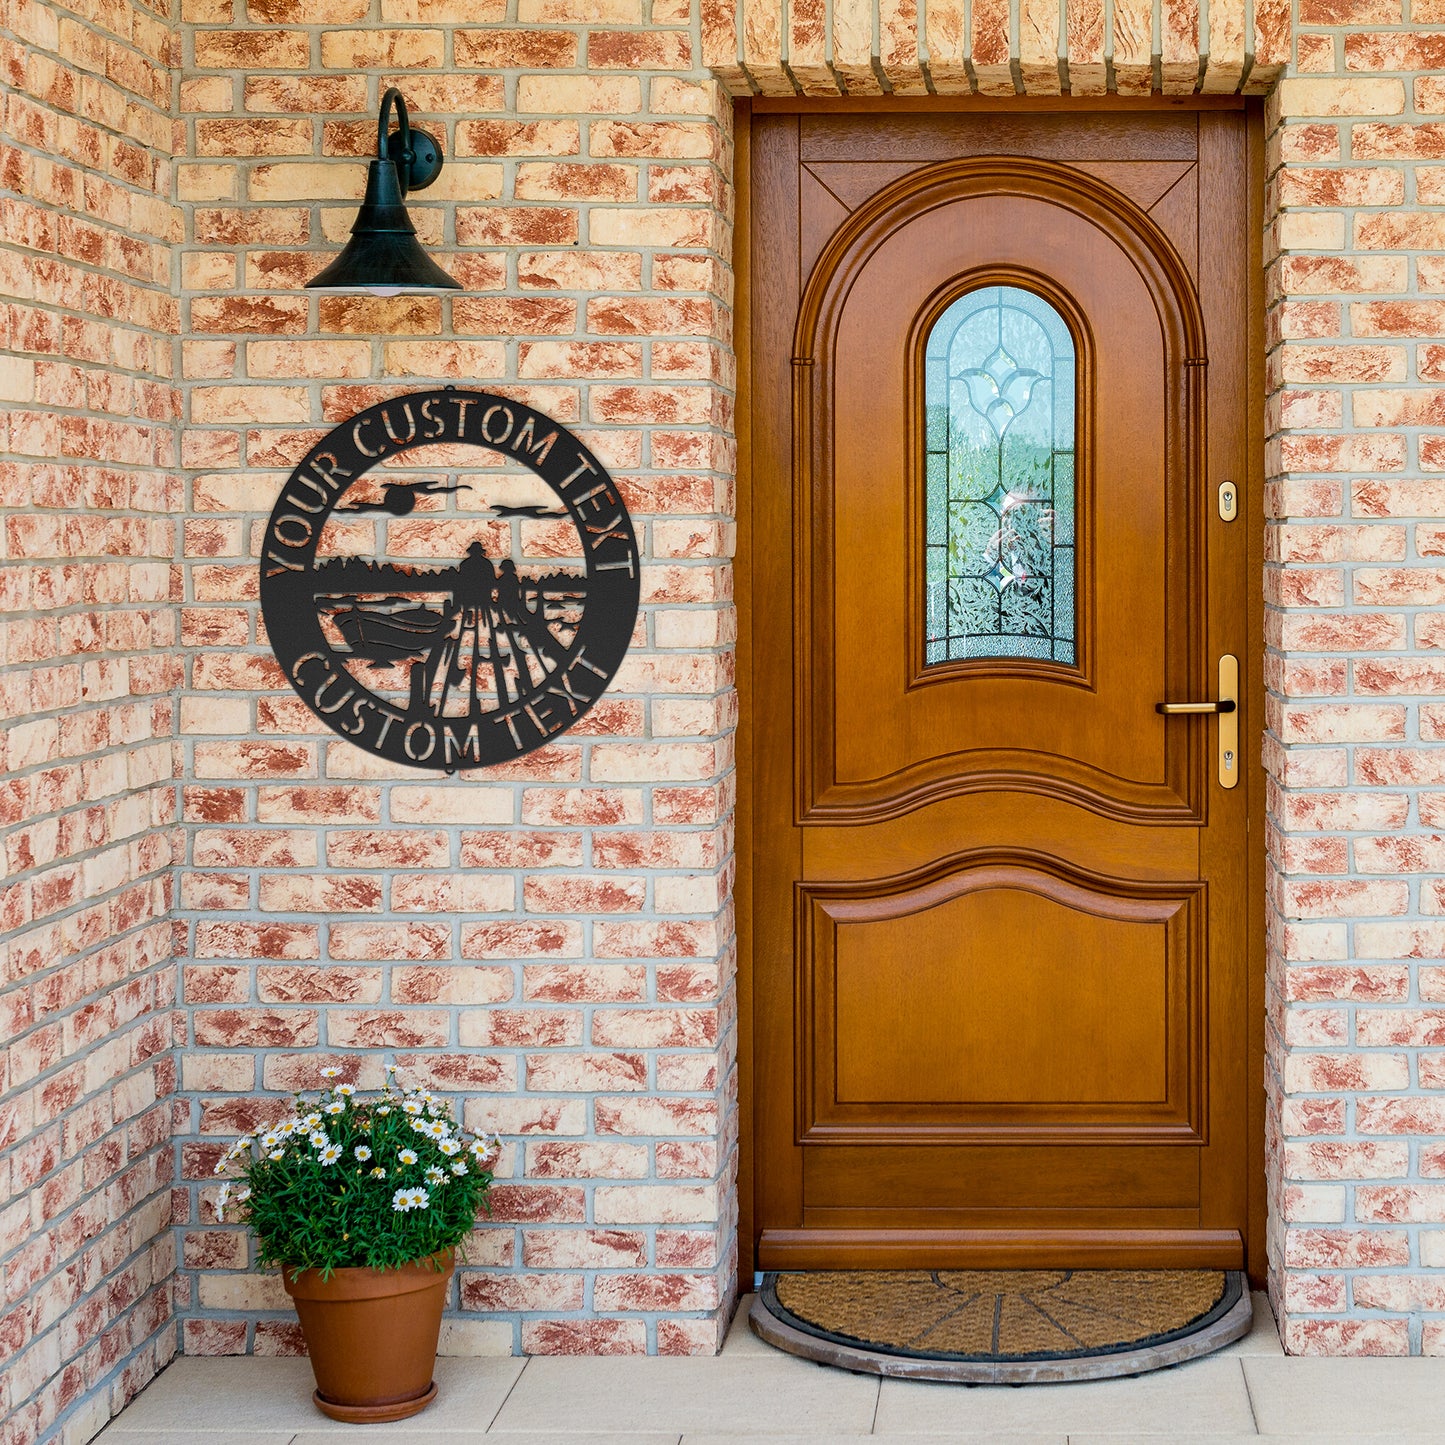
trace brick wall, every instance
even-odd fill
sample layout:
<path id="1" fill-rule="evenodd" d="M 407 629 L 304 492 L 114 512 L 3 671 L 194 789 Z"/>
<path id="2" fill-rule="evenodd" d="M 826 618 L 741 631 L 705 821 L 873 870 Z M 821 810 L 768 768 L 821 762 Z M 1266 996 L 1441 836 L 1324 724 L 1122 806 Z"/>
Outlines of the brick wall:
<path id="1" fill-rule="evenodd" d="M 791 5 L 786 29 L 768 9 L 653 0 L 184 0 L 178 23 L 137 3 L 84 10 L 12 0 L 0 5 L 0 366 L 5 718 L 0 1259 L 5 1271 L 0 1441 L 83 1440 L 170 1355 L 175 1301 L 190 1352 L 293 1351 L 298 1341 L 274 1281 L 248 1272 L 244 1234 L 213 1222 L 208 1177 L 218 1146 L 333 1063 L 364 1084 L 395 1060 L 507 1139 L 497 1204 L 456 1287 L 444 1348 L 456 1352 L 711 1351 L 734 1280 L 736 1097 L 732 885 L 730 104 L 706 63 L 734 90 L 1004 89 L 993 8 L 930 4 L 923 50 L 907 5 Z M 1271 1287 L 1292 1351 L 1445 1353 L 1445 664 L 1445 339 L 1445 11 L 1436 0 L 1296 0 L 1289 77 L 1268 101 L 1268 559 Z M 623 485 L 644 552 L 643 611 L 630 659 L 585 724 L 514 765 L 455 779 L 385 767 L 322 729 L 283 683 L 266 645 L 256 595 L 258 531 L 289 469 L 326 426 L 396 390 L 452 381 L 503 391 L 574 425 Z M 445 144 L 447 169 L 410 207 L 424 240 L 468 290 L 445 299 L 316 297 L 299 289 L 345 238 L 388 82 Z M 1059 86 L 1092 92 L 1109 47 L 1116 87 L 1267 88 L 1285 57 L 1283 10 L 1219 4 L 1204 27 L 1174 6 L 1155 57 L 1083 5 L 1068 12 Z M 1055 83 L 1037 34 L 1017 84 L 1046 93 Z M 459 498 L 427 499 L 443 526 L 466 514 Z"/>
<path id="2" fill-rule="evenodd" d="M 248 1272 L 245 1234 L 213 1223 L 208 1182 L 217 1147 L 334 1063 L 358 1083 L 377 1083 L 386 1061 L 455 1098 L 471 1125 L 506 1138 L 493 1220 L 480 1230 L 454 1290 L 445 1348 L 458 1352 L 713 1352 L 735 1271 L 731 612 L 730 104 L 699 67 L 687 0 L 320 0 L 187 1 L 177 184 L 188 226 L 182 259 L 187 507 L 182 625 L 188 671 L 180 700 L 186 853 L 178 891 L 185 941 L 183 1297 L 188 1352 L 294 1351 L 295 1320 L 275 1281 Z M 449 381 L 503 392 L 574 426 L 622 486 L 642 547 L 643 606 L 629 659 L 584 723 L 516 763 L 454 778 L 384 764 L 322 728 L 286 685 L 266 646 L 257 599 L 258 533 L 290 468 L 327 426 L 396 391 Z M 409 207 L 425 243 L 471 294 L 443 299 L 318 296 L 299 289 L 335 252 L 355 216 L 382 88 L 394 82 L 448 157 L 440 180 Z M 426 497 L 432 516 L 392 524 L 393 556 L 457 555 L 468 499 Z"/>
<path id="3" fill-rule="evenodd" d="M 174 572 L 182 491 L 176 469 L 175 306 L 170 245 L 180 237 L 171 179 L 171 18 L 166 4 L 119 3 L 90 7 L 7 0 L 0 12 L 0 571 L 4 674 L 0 684 L 0 830 L 5 852 L 0 899 L 0 1323 L 0 1440 L 86 1439 L 173 1354 L 170 1118 L 175 980 L 170 917 L 174 827 L 174 693 L 179 680 Z"/>
<path id="4" fill-rule="evenodd" d="M 1292 1352 L 1445 1354 L 1445 887 L 1445 636 L 1439 610 L 1445 591 L 1445 221 L 1445 7 L 1427 0 L 1298 1 L 1295 72 L 1269 101 L 1270 351 L 1267 678 L 1271 691 L 1265 758 L 1270 777 L 1269 1163 L 1272 1287 Z"/>

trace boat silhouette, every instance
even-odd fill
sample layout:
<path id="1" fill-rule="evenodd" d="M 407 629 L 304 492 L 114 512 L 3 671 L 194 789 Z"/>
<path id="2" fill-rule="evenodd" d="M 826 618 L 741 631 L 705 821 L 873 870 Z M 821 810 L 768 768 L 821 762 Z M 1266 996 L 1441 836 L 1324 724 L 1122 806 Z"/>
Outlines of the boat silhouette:
<path id="1" fill-rule="evenodd" d="M 435 643 L 448 620 L 444 613 L 421 605 L 415 605 L 396 610 L 382 610 L 353 601 L 351 605 L 333 614 L 336 625 L 352 654 L 380 665 L 425 655 Z"/>

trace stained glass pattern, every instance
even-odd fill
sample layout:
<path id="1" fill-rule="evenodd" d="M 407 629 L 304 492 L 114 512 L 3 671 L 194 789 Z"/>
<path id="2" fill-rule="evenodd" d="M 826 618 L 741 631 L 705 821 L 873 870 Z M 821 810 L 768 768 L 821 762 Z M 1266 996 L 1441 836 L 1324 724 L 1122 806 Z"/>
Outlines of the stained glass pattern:
<path id="1" fill-rule="evenodd" d="M 1076 661 L 1074 424 L 1076 374 L 1073 338 L 1061 315 L 1044 299 L 1019 287 L 993 286 L 966 293 L 947 308 L 930 331 L 925 354 L 926 458 L 926 664 L 982 658 L 1034 658 L 1072 664 Z"/>

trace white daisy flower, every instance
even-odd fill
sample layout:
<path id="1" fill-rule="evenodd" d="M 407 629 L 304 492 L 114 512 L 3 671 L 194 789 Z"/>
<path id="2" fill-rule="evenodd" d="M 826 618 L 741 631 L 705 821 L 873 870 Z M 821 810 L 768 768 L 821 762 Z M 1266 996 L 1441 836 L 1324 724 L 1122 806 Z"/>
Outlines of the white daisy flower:
<path id="1" fill-rule="evenodd" d="M 339 1076 L 341 1072 L 340 1067 L 329 1066 L 324 1068 L 320 1071 L 323 1078 L 335 1078 Z"/>
<path id="2" fill-rule="evenodd" d="M 398 1159 L 401 1164 L 410 1166 L 416 1164 L 419 1156 L 412 1150 L 408 1148 L 403 1148 L 398 1155 Z"/>
<path id="3" fill-rule="evenodd" d="M 331 1144 L 325 1149 L 321 1151 L 319 1156 L 321 1164 L 328 1165 L 335 1163 L 341 1156 L 342 1150 L 339 1144 Z"/>
<path id="4" fill-rule="evenodd" d="M 380 1166 L 374 1166 L 370 1172 L 370 1176 L 379 1179 L 384 1179 L 388 1176 L 385 1168 Z"/>
<path id="5" fill-rule="evenodd" d="M 400 1066 L 395 1063 L 390 1063 L 385 1066 L 385 1070 L 388 1075 L 392 1075 L 398 1072 Z"/>
<path id="6" fill-rule="evenodd" d="M 228 1154 L 217 1162 L 213 1170 L 213 1175 L 220 1176 L 224 1172 L 227 1162 L 232 1156 Z"/>
<path id="7" fill-rule="evenodd" d="M 230 1197 L 231 1186 L 228 1181 L 221 1186 L 215 1204 L 215 1209 L 218 1222 L 224 1222 L 224 1212 Z"/>
<path id="8" fill-rule="evenodd" d="M 287 1120 L 277 1127 L 277 1131 L 280 1135 L 289 1136 L 295 1133 L 300 1127 L 300 1121 L 294 1118 Z"/>
<path id="9" fill-rule="evenodd" d="M 244 1187 L 235 1194 L 234 1198 L 237 1203 L 243 1203 L 250 1199 L 252 1191 L 249 1187 Z"/>
<path id="10" fill-rule="evenodd" d="M 344 1102 L 340 1100 L 333 1100 L 324 1106 L 324 1112 L 329 1115 L 335 1116 L 344 1112 L 345 1106 Z"/>
<path id="11" fill-rule="evenodd" d="M 377 1115 L 384 1116 L 389 1115 L 392 1111 L 391 1106 L 387 1105 L 382 1105 L 376 1109 Z"/>
<path id="12" fill-rule="evenodd" d="M 449 1128 L 445 1121 L 434 1120 L 425 1126 L 425 1132 L 434 1139 L 439 1140 L 449 1137 Z"/>
<path id="13" fill-rule="evenodd" d="M 358 1162 L 364 1162 L 371 1158 L 372 1152 L 369 1146 L 365 1145 L 359 1145 L 354 1150 L 354 1156 Z"/>
<path id="14" fill-rule="evenodd" d="M 313 1111 L 306 1116 L 301 1121 L 302 1128 L 306 1130 L 314 1130 L 322 1123 L 322 1116 L 319 1112 Z"/>
<path id="15" fill-rule="evenodd" d="M 335 1087 L 333 1092 L 338 1095 L 344 1097 L 349 1097 L 356 1092 L 355 1086 L 350 1084 L 340 1084 Z"/>
<path id="16" fill-rule="evenodd" d="M 285 1152 L 281 1149 L 277 1149 L 270 1152 L 267 1157 L 273 1161 L 281 1161 L 285 1156 Z"/>
<path id="17" fill-rule="evenodd" d="M 267 1132 L 260 1140 L 261 1147 L 268 1150 L 274 1148 L 280 1141 L 280 1136 L 273 1130 Z"/>
<path id="18" fill-rule="evenodd" d="M 467 1175 L 468 1171 L 466 1163 L 462 1160 L 458 1159 L 453 1162 L 450 1167 L 452 1174 L 459 1177 Z"/>
<path id="19" fill-rule="evenodd" d="M 413 1098 L 407 1098 L 403 1104 L 403 1110 L 410 1115 L 420 1115 L 424 1109 L 424 1104 Z"/>
<path id="20" fill-rule="evenodd" d="M 442 1184 L 446 1181 L 446 1174 L 438 1167 L 433 1165 L 428 1167 L 425 1172 L 425 1176 L 428 1182 L 434 1186 Z"/>
<path id="21" fill-rule="evenodd" d="M 453 1138 L 448 1137 L 439 1141 L 439 1150 L 445 1155 L 450 1156 L 458 1154 L 463 1147 L 460 1142 Z"/>
<path id="22" fill-rule="evenodd" d="M 309 1136 L 309 1141 L 313 1147 L 320 1149 L 325 1148 L 330 1142 L 328 1137 L 324 1131 L 318 1129 L 312 1131 Z"/>
<path id="23" fill-rule="evenodd" d="M 403 1188 L 394 1192 L 392 1199 L 392 1207 L 395 1212 L 408 1212 L 417 1207 L 414 1198 L 414 1190 Z"/>

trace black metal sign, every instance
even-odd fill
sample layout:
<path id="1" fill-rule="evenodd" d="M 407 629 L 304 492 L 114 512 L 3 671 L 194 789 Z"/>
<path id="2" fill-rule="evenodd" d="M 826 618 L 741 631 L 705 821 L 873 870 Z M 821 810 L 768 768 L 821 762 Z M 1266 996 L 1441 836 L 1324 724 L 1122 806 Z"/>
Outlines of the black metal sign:
<path id="1" fill-rule="evenodd" d="M 259 588 L 269 641 L 286 675 L 306 705 L 338 734 L 368 751 L 401 763 L 448 772 L 506 761 L 535 749 L 576 722 L 604 691 L 628 649 L 637 614 L 640 588 L 637 544 L 629 515 L 607 470 L 569 430 L 531 408 L 495 394 L 448 388 L 407 393 L 367 409 L 330 431 L 292 472 L 266 525 Z M 420 448 L 487 447 L 489 468 L 459 471 L 454 452 L 437 452 L 434 467 Z M 421 497 L 456 495 L 449 511 L 417 510 Z"/>

